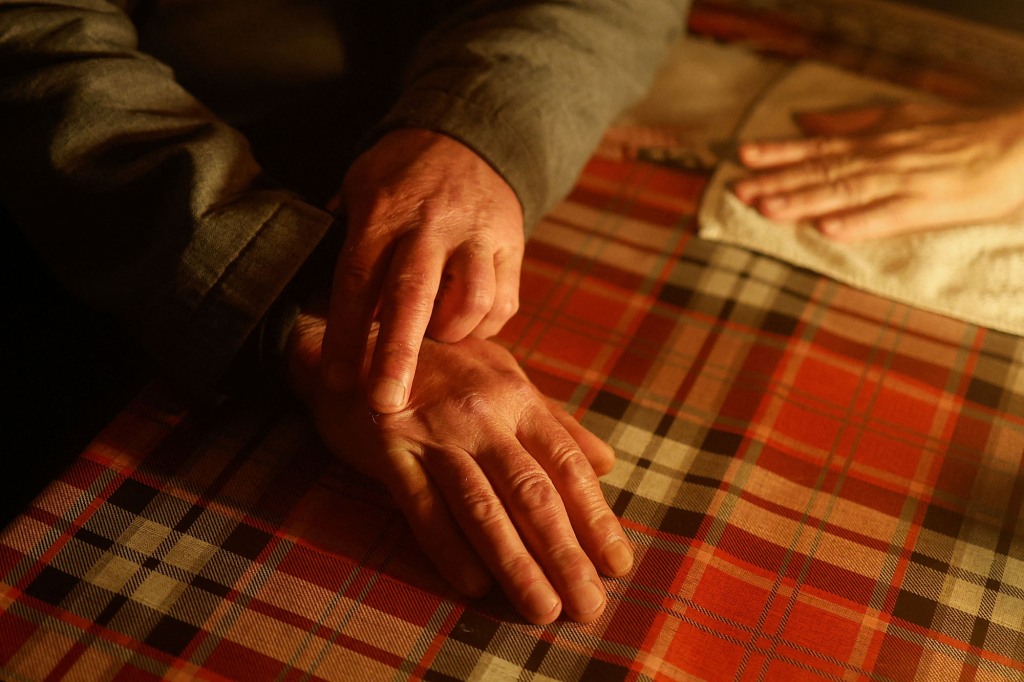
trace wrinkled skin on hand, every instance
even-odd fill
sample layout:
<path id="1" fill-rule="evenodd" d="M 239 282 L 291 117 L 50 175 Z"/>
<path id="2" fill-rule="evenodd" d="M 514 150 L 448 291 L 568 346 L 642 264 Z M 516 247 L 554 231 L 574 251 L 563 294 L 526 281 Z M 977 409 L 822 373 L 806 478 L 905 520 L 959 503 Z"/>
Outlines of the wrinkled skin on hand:
<path id="1" fill-rule="evenodd" d="M 510 354 L 495 343 L 471 337 L 452 345 L 425 340 L 407 408 L 392 414 L 372 414 L 360 391 L 337 393 L 323 385 L 318 370 L 323 321 L 303 316 L 289 340 L 289 372 L 294 390 L 309 406 L 322 439 L 338 458 L 387 485 L 418 540 L 443 577 L 456 589 L 469 596 L 480 596 L 495 580 L 521 614 L 535 624 L 551 623 L 562 611 L 582 623 L 600 617 L 607 599 L 598 571 L 613 577 L 627 573 L 634 556 L 623 530 L 604 499 L 596 474 L 608 473 L 614 462 L 614 452 L 554 403 L 546 400 L 529 381 Z"/>
<path id="2" fill-rule="evenodd" d="M 354 162 L 344 182 L 340 200 L 347 219 L 346 243 L 336 265 L 323 357 L 324 379 L 336 390 L 346 390 L 356 380 L 372 322 L 379 318 L 380 332 L 367 381 L 367 395 L 376 412 L 392 413 L 405 408 L 416 369 L 419 348 L 425 334 L 439 341 L 456 342 L 471 335 L 485 339 L 497 333 L 518 308 L 519 279 L 524 247 L 523 211 L 513 190 L 482 158 L 456 140 L 427 130 L 403 129 L 388 133 Z"/>
<path id="3" fill-rule="evenodd" d="M 845 241 L 858 241 L 956 225 L 1020 218 L 1024 204 L 1024 106 L 984 109 L 938 104 L 915 103 L 800 114 L 796 119 L 808 136 L 797 140 L 747 142 L 740 147 L 740 159 L 754 174 L 734 184 L 736 195 L 768 218 L 785 221 L 811 220 L 826 236 Z"/>

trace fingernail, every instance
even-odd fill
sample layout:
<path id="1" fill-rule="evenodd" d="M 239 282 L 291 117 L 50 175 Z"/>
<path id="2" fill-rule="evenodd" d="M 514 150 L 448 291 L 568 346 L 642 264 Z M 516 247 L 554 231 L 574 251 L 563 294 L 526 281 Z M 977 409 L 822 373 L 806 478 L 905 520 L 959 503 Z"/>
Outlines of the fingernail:
<path id="1" fill-rule="evenodd" d="M 377 382 L 373 389 L 372 398 L 373 404 L 381 411 L 400 408 L 404 406 L 406 398 L 405 386 L 400 382 L 388 379 L 384 379 Z"/>
<path id="2" fill-rule="evenodd" d="M 604 594 L 602 589 L 593 582 L 582 582 L 572 587 L 568 596 L 572 611 L 575 617 L 580 620 L 585 620 L 603 608 L 604 602 Z"/>
<path id="3" fill-rule="evenodd" d="M 550 587 L 543 583 L 537 583 L 533 584 L 523 596 L 523 606 L 531 620 L 546 620 L 557 607 L 559 602 L 558 597 Z"/>
<path id="4" fill-rule="evenodd" d="M 620 539 L 616 538 L 606 545 L 602 554 L 606 567 L 612 577 L 617 577 L 623 575 L 629 572 L 633 566 L 634 556 L 632 550 L 625 542 Z"/>
<path id="5" fill-rule="evenodd" d="M 762 203 L 763 208 L 767 211 L 772 212 L 778 211 L 786 207 L 786 199 L 783 197 L 772 197 L 764 200 Z"/>

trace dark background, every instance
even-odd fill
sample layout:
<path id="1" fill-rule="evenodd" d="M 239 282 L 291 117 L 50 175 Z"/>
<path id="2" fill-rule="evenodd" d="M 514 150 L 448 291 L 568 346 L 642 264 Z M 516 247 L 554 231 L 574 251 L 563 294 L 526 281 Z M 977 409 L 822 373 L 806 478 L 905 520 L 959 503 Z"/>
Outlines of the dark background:
<path id="1" fill-rule="evenodd" d="M 940 11 L 963 17 L 977 22 L 1024 32 L 1024 5 L 1018 0 L 898 0 L 903 3 Z"/>

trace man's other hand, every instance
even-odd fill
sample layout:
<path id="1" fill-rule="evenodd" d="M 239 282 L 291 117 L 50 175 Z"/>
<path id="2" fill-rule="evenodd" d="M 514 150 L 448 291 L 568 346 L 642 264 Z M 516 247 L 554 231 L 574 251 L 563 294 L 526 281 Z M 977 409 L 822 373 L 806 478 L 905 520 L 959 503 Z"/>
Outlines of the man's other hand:
<path id="1" fill-rule="evenodd" d="M 324 320 L 302 316 L 289 341 L 289 372 L 294 391 L 308 403 L 323 441 L 343 461 L 386 484 L 421 545 L 448 583 L 467 596 L 481 596 L 495 579 L 523 617 L 537 624 L 551 623 L 562 611 L 579 622 L 598 618 L 606 605 L 606 594 L 598 572 L 619 577 L 630 570 L 634 555 L 622 528 L 603 497 L 597 475 L 609 472 L 614 463 L 613 450 L 537 391 L 508 352 L 492 342 L 470 337 L 452 345 L 425 340 L 407 408 L 392 414 L 373 414 L 360 390 L 337 394 L 322 383 L 318 368 Z"/>

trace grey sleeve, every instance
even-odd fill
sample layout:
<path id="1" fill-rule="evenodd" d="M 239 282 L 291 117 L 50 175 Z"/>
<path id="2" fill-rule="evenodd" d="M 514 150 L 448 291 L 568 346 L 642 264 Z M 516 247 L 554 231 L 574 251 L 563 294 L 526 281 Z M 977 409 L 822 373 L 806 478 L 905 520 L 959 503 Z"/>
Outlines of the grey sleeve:
<path id="1" fill-rule="evenodd" d="M 404 92 L 379 129 L 383 131 L 401 127 L 424 127 L 448 134 L 475 150 L 497 170 L 516 191 L 524 210 L 524 222 L 529 228 L 569 190 L 612 119 L 644 94 L 669 46 L 683 32 L 689 0 L 586 0 L 577 2 L 505 0 L 474 3 L 444 23 L 426 39 L 411 68 Z"/>
<path id="2" fill-rule="evenodd" d="M 0 200 L 60 280 L 87 304 L 120 317 L 160 363 L 188 388 L 200 392 L 213 386 L 253 328 L 322 237 L 334 218 L 263 178 L 244 138 L 208 111 L 177 84 L 169 68 L 137 50 L 135 27 L 120 5 L 102 0 L 0 0 Z"/>

